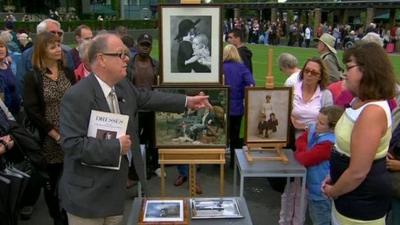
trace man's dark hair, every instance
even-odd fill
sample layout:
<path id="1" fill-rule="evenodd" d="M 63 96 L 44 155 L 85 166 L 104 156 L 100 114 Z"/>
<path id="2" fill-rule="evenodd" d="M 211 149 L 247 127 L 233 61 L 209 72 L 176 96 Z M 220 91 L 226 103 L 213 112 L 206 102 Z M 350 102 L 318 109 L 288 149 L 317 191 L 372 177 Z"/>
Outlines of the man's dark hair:
<path id="1" fill-rule="evenodd" d="M 81 31 L 82 29 L 86 29 L 90 30 L 92 29 L 88 26 L 83 24 L 79 26 L 74 30 L 74 35 L 77 36 L 81 37 L 79 36 L 81 36 Z"/>
<path id="2" fill-rule="evenodd" d="M 122 37 L 121 38 L 122 42 L 129 48 L 133 48 L 135 45 L 135 40 L 130 35 L 126 35 Z"/>
<path id="3" fill-rule="evenodd" d="M 244 33 L 242 32 L 243 31 L 237 28 L 233 28 L 235 29 L 231 29 L 233 30 L 229 32 L 232 34 L 233 34 L 234 37 L 237 38 L 239 37 L 240 41 L 242 42 L 244 38 Z"/>

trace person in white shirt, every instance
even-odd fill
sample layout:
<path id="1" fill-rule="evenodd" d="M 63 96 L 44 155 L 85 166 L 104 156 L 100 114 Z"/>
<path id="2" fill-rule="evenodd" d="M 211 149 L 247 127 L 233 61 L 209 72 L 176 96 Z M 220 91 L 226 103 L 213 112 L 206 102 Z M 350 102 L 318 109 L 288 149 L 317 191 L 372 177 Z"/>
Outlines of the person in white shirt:
<path id="1" fill-rule="evenodd" d="M 279 67 L 282 72 L 286 75 L 288 76 L 284 84 L 284 86 L 288 87 L 292 87 L 299 81 L 299 77 L 300 69 L 296 66 L 298 66 L 298 62 L 297 58 L 293 55 L 289 53 L 283 53 L 279 56 L 278 61 Z"/>
<path id="2" fill-rule="evenodd" d="M 310 25 L 306 25 L 305 32 L 304 30 L 305 34 L 305 42 L 306 48 L 309 48 L 311 39 L 312 32 L 310 27 L 308 26 Z"/>

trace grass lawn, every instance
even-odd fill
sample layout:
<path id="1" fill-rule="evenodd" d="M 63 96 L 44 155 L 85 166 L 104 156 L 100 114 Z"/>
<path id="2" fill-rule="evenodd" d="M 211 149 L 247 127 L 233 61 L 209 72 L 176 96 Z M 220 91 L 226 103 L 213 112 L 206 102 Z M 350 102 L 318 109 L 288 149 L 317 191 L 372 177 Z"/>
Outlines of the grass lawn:
<path id="1" fill-rule="evenodd" d="M 313 57 L 319 56 L 316 48 L 306 48 L 290 47 L 282 46 L 274 47 L 266 46 L 259 44 L 248 44 L 247 46 L 253 53 L 253 57 L 252 57 L 254 77 L 257 86 L 263 87 L 265 83 L 265 79 L 267 72 L 268 52 L 269 48 L 273 48 L 273 67 L 272 74 L 273 72 L 275 87 L 283 86 L 286 76 L 281 72 L 280 72 L 277 60 L 278 57 L 281 53 L 286 52 L 292 54 L 298 58 L 299 62 L 299 68 L 302 68 L 306 60 Z M 390 57 L 398 81 L 400 81 L 400 55 L 396 54 L 391 54 Z M 157 41 L 153 41 L 152 57 L 158 59 L 158 55 L 159 49 Z M 241 133 L 240 137 L 243 137 L 244 121 L 242 119 Z M 343 51 L 338 52 L 339 59 L 341 62 L 342 58 Z"/>
<path id="2" fill-rule="evenodd" d="M 316 48 L 309 48 L 287 47 L 283 46 L 273 47 L 266 46 L 258 44 L 248 44 L 247 47 L 253 52 L 253 56 L 252 60 L 253 64 L 254 79 L 256 80 L 256 86 L 264 86 L 265 82 L 265 77 L 267 73 L 268 51 L 269 48 L 273 48 L 273 68 L 272 72 L 274 77 L 274 82 L 277 87 L 282 86 L 286 78 L 283 73 L 279 69 L 277 59 L 280 54 L 284 52 L 290 53 L 297 57 L 299 61 L 299 68 L 303 68 L 302 67 L 308 58 L 319 56 Z M 391 54 L 390 56 L 395 73 L 398 80 L 400 81 L 400 55 L 395 54 Z M 152 56 L 158 60 L 158 42 L 154 40 L 153 45 Z M 340 60 L 344 51 L 338 51 L 339 60 Z"/>

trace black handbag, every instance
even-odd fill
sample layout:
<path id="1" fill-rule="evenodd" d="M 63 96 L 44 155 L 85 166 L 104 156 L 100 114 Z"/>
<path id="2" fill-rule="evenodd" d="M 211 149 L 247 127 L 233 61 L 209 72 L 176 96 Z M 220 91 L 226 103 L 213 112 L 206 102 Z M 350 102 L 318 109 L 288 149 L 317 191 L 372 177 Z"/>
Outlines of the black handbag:
<path id="1" fill-rule="evenodd" d="M 24 109 L 22 109 L 19 113 L 17 118 L 18 124 L 20 124 L 21 127 L 25 128 L 26 132 L 39 143 L 41 142 L 41 136 L 39 130 L 31 121 L 27 115 Z"/>
<path id="2" fill-rule="evenodd" d="M 26 129 L 15 122 L 12 122 L 8 133 L 14 141 L 14 147 L 11 151 L 7 152 L 7 156 L 8 154 L 13 155 L 10 157 L 15 159 L 13 161 L 19 162 L 28 160 L 36 170 L 37 169 L 39 173 L 43 176 L 47 176 L 45 173 L 47 165 L 44 155 L 42 154 L 40 141 L 33 137 Z"/>

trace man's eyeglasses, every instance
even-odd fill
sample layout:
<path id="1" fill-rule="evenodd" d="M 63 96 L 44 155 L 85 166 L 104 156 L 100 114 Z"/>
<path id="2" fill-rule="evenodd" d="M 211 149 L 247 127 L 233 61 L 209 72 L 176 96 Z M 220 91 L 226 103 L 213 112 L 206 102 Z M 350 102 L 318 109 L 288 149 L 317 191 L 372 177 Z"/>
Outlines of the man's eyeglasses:
<path id="1" fill-rule="evenodd" d="M 60 38 L 63 34 L 63 32 L 62 31 L 51 31 L 49 32 L 59 36 Z"/>
<path id="2" fill-rule="evenodd" d="M 121 59 L 125 59 L 125 57 L 129 57 L 129 53 L 127 52 L 111 53 L 103 52 L 102 54 L 104 55 L 118 57 Z"/>
<path id="3" fill-rule="evenodd" d="M 307 68 L 305 68 L 303 72 L 304 74 L 308 73 L 307 74 L 309 73 L 313 76 L 319 76 L 320 74 L 321 73 L 313 70 L 311 70 Z"/>

